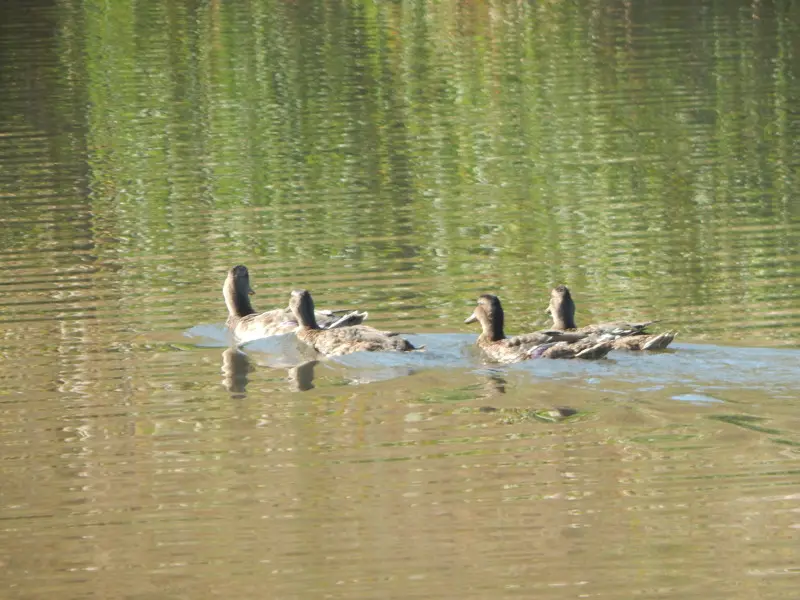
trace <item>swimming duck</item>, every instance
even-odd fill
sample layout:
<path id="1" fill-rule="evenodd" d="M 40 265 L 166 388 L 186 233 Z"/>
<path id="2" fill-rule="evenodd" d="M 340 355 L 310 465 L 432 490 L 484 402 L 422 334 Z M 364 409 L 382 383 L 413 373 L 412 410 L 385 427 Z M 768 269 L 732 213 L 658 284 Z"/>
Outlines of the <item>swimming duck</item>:
<path id="1" fill-rule="evenodd" d="M 275 335 L 293 332 L 299 326 L 289 308 L 280 308 L 257 314 L 250 303 L 249 295 L 255 294 L 250 285 L 248 269 L 241 264 L 230 268 L 223 286 L 223 294 L 229 314 L 226 324 L 240 343 Z M 367 318 L 368 312 L 350 311 L 317 311 L 315 316 L 320 327 L 325 329 L 359 324 Z"/>
<path id="2" fill-rule="evenodd" d="M 289 307 L 299 325 L 296 334 L 299 339 L 321 353 L 327 355 L 341 355 L 361 351 L 409 351 L 421 349 L 416 347 L 396 333 L 380 331 L 372 327 L 362 325 L 340 326 L 334 328 L 322 329 L 318 323 L 311 294 L 306 290 L 294 290 L 291 294 Z"/>
<path id="3" fill-rule="evenodd" d="M 472 314 L 466 319 L 464 323 L 480 322 L 483 331 L 478 338 L 477 344 L 489 358 L 497 362 L 511 363 L 532 358 L 578 358 L 595 359 L 604 357 L 612 348 L 611 342 L 592 339 L 586 334 L 574 332 L 552 331 L 541 331 L 506 338 L 504 331 L 504 314 L 499 298 L 490 294 L 485 294 L 478 297 L 477 305 Z"/>
<path id="4" fill-rule="evenodd" d="M 584 333 L 595 339 L 606 339 L 611 340 L 615 349 L 640 350 L 652 350 L 666 348 L 674 339 L 676 332 L 667 332 L 659 334 L 650 334 L 645 331 L 647 327 L 658 321 L 650 321 L 638 323 L 617 322 L 589 325 L 578 329 L 575 322 L 575 304 L 566 285 L 559 285 L 551 291 L 551 296 L 548 311 L 554 320 L 553 329 L 563 331 L 574 330 L 580 333 Z"/>

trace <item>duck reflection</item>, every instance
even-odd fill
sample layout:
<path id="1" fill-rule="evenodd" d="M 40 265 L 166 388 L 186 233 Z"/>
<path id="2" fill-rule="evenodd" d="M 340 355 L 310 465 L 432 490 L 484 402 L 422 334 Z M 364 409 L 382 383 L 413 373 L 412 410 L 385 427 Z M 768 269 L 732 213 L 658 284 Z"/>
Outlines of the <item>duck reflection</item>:
<path id="1" fill-rule="evenodd" d="M 489 372 L 483 387 L 487 393 L 485 397 L 490 398 L 494 396 L 506 393 L 506 389 L 507 381 L 502 372 L 493 370 Z"/>
<path id="2" fill-rule="evenodd" d="M 479 413 L 496 413 L 500 421 L 508 424 L 526 421 L 534 421 L 552 423 L 560 422 L 579 413 L 576 409 L 565 406 L 558 406 L 550 408 L 521 407 L 507 406 L 499 407 L 488 404 L 478 408 Z M 503 371 L 492 370 L 487 373 L 482 387 L 485 393 L 481 397 L 486 400 L 500 400 L 499 396 L 506 395 L 508 384 Z M 498 403 L 507 401 L 503 400 Z"/>
<path id="3" fill-rule="evenodd" d="M 255 370 L 255 368 L 246 354 L 236 348 L 228 348 L 222 354 L 222 365 L 221 369 L 223 377 L 223 384 L 228 391 L 235 397 L 246 397 L 246 387 L 249 381 L 248 374 Z"/>
<path id="4" fill-rule="evenodd" d="M 236 348 L 228 348 L 222 354 L 222 363 L 221 370 L 223 377 L 222 383 L 228 392 L 235 398 L 243 398 L 247 396 L 246 388 L 250 380 L 249 374 L 256 370 L 256 366 L 250 357 L 244 352 Z M 287 380 L 289 384 L 289 389 L 293 391 L 305 391 L 313 389 L 314 368 L 318 361 L 312 360 L 296 366 L 287 368 Z"/>
<path id="5" fill-rule="evenodd" d="M 295 367 L 288 369 L 288 379 L 292 385 L 292 389 L 296 391 L 305 391 L 313 389 L 314 369 L 319 361 L 312 360 Z"/>

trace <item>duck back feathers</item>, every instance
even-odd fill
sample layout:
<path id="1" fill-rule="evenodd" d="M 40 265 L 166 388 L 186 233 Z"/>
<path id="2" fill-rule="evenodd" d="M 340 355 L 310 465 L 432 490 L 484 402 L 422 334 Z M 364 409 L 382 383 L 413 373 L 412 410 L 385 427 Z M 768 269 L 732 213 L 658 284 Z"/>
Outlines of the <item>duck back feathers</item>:
<path id="1" fill-rule="evenodd" d="M 289 308 L 299 325 L 296 334 L 299 339 L 321 353 L 327 355 L 341 355 L 361 351 L 409 351 L 421 349 L 416 347 L 397 333 L 381 331 L 365 325 L 338 325 L 333 328 L 323 329 L 318 323 L 315 315 L 313 299 L 307 290 L 294 290 L 290 296 Z"/>

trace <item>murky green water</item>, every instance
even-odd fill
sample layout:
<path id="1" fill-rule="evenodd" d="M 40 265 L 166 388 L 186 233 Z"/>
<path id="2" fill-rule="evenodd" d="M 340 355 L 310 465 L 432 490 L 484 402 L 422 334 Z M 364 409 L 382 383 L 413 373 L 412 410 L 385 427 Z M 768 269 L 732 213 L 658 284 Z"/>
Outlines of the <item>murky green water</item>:
<path id="1" fill-rule="evenodd" d="M 229 2 L 13 1 L 0 6 L 0 593 L 3 598 L 410 597 L 790 598 L 800 574 L 800 199 L 800 6 L 795 2 Z M 658 318 L 681 334 L 671 351 L 643 356 L 618 352 L 597 363 L 541 360 L 499 369 L 484 364 L 472 345 L 477 331 L 462 323 L 479 292 L 500 294 L 511 334 L 545 325 L 549 286 L 570 284 L 581 321 Z M 227 268 L 241 262 L 251 269 L 257 309 L 285 305 L 292 287 L 308 287 L 321 307 L 365 307 L 373 325 L 405 331 L 428 350 L 417 355 L 354 355 L 316 363 L 289 338 L 261 340 L 237 351 L 227 348 L 221 287 Z"/>

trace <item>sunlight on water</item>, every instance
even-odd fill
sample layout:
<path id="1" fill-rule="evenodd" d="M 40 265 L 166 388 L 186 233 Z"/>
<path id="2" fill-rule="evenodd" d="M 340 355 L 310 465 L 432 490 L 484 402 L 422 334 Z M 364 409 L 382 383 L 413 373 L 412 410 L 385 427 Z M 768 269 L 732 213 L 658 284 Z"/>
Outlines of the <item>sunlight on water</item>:
<path id="1" fill-rule="evenodd" d="M 10 0 L 0 10 L 0 324 L 0 555 L 4 598 L 57 597 L 498 597 L 791 598 L 800 572 L 797 460 L 800 449 L 800 202 L 797 197 L 798 5 L 788 2 L 367 3 L 42 1 Z M 658 328 L 680 332 L 668 350 L 654 353 L 613 352 L 602 361 L 532 360 L 509 366 L 488 365 L 474 344 L 477 328 L 463 324 L 480 292 L 502 296 L 509 334 L 546 328 L 549 287 L 569 284 L 580 325 L 601 321 L 659 319 Z M 289 334 L 231 347 L 221 289 L 227 270 L 236 263 L 249 266 L 258 311 L 287 305 L 290 290 L 304 286 L 324 308 L 360 307 L 373 326 L 402 332 L 425 352 L 317 357 Z"/>

